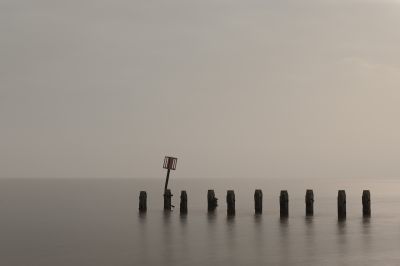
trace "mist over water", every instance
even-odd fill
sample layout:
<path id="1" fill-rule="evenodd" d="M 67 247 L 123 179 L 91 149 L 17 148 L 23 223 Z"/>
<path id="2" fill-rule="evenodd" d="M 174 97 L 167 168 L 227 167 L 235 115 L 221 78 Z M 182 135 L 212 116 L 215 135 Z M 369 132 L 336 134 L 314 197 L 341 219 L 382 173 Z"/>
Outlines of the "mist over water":
<path id="1" fill-rule="evenodd" d="M 343 177 L 390 178 L 400 176 L 398 161 L 400 154 L 399 100 L 400 68 L 400 2 L 396 0 L 268 0 L 204 0 L 200 1 L 180 0 L 130 0 L 74 0 L 62 1 L 0 0 L 0 127 L 0 177 L 148 177 L 161 176 L 160 162 L 165 154 L 179 157 L 177 176 L 184 178 L 209 177 L 299 177 Z"/>
<path id="2" fill-rule="evenodd" d="M 173 212 L 166 214 L 162 211 L 162 193 L 164 180 L 160 179 L 16 179 L 0 180 L 0 235 L 0 264 L 11 266 L 30 265 L 34 266 L 63 265 L 225 265 L 395 265 L 400 263 L 398 248 L 400 244 L 400 197 L 396 192 L 400 183 L 394 180 L 347 180 L 343 179 L 327 180 L 305 179 L 301 180 L 235 179 L 172 179 L 169 183 L 173 193 L 173 204 L 177 207 Z M 337 222 L 336 199 L 337 189 L 347 189 L 347 219 L 343 222 Z M 372 201 L 372 218 L 362 219 L 361 205 L 361 189 L 371 189 Z M 279 191 L 286 188 L 289 193 L 289 220 L 279 220 Z M 305 218 L 304 196 L 307 188 L 315 189 L 315 217 Z M 227 189 L 234 189 L 236 196 L 236 217 L 227 219 L 225 198 Z M 209 188 L 215 189 L 219 202 L 217 213 L 213 215 L 207 214 L 206 193 Z M 263 214 L 259 216 L 254 215 L 253 193 L 256 188 L 263 189 Z M 187 190 L 189 211 L 186 217 L 179 216 L 179 196 L 181 188 Z M 138 198 L 140 189 L 148 192 L 148 212 L 144 215 L 138 214 Z"/>

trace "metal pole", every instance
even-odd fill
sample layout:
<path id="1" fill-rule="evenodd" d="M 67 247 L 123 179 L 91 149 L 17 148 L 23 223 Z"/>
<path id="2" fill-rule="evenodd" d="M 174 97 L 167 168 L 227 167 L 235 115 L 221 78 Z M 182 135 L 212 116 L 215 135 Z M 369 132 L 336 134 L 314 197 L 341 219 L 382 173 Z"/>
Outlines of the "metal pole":
<path id="1" fill-rule="evenodd" d="M 167 191 L 168 181 L 169 181 L 170 169 L 168 169 L 166 179 L 164 191 L 164 193 L 165 195 Z"/>

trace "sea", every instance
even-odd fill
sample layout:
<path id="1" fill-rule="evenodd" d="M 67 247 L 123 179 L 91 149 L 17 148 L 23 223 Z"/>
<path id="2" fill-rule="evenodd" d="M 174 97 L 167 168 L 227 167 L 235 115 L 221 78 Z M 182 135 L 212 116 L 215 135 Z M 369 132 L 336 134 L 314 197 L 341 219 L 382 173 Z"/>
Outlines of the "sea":
<path id="1" fill-rule="evenodd" d="M 169 187 L 174 195 L 172 199 L 175 209 L 170 212 L 163 212 L 163 198 L 164 178 L 124 179 L 120 178 L 88 179 L 67 178 L 63 179 L 0 179 L 0 266 L 77 266 L 192 265 L 327 265 L 400 265 L 400 181 L 396 179 L 347 179 L 343 178 L 331 179 L 255 179 L 247 178 L 239 179 L 219 178 L 175 179 L 171 177 Z M 337 217 L 337 194 L 339 189 L 345 189 L 347 197 L 347 219 L 340 222 Z M 279 213 L 279 196 L 281 189 L 289 192 L 289 218 L 281 219 Z M 363 218 L 361 196 L 364 189 L 370 189 L 372 214 L 370 218 Z M 314 217 L 305 217 L 305 189 L 314 189 Z M 236 216 L 227 217 L 226 192 L 231 189 L 235 190 L 236 206 Z M 214 189 L 218 200 L 218 210 L 212 215 L 207 212 L 207 189 Z M 263 189 L 263 215 L 254 215 L 254 189 Z M 179 215 L 180 190 L 186 190 L 188 197 L 188 215 Z M 147 192 L 148 211 L 144 214 L 138 213 L 139 193 L 142 189 Z"/>

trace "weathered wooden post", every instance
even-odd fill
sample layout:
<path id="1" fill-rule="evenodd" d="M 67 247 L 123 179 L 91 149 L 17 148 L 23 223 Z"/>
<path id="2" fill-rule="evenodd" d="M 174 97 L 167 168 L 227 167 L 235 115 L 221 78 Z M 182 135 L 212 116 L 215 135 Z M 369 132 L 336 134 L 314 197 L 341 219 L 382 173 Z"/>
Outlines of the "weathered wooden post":
<path id="1" fill-rule="evenodd" d="M 173 195 L 172 194 L 170 189 L 167 189 L 164 194 L 164 210 L 167 211 L 171 211 L 172 209 L 172 207 L 174 207 L 171 203 L 171 199 Z"/>
<path id="2" fill-rule="evenodd" d="M 346 195 L 345 190 L 339 190 L 338 193 L 337 201 L 338 215 L 338 219 L 341 220 L 346 219 Z"/>
<path id="3" fill-rule="evenodd" d="M 139 211 L 140 213 L 144 213 L 147 212 L 147 195 L 146 191 L 140 191 L 139 200 Z"/>
<path id="4" fill-rule="evenodd" d="M 314 197 L 313 190 L 309 189 L 307 189 L 305 197 L 306 211 L 306 216 L 313 216 L 314 212 Z"/>
<path id="5" fill-rule="evenodd" d="M 171 203 L 171 197 L 173 196 L 168 188 L 168 184 L 170 172 L 170 170 L 174 170 L 176 169 L 177 159 L 178 158 L 165 156 L 164 161 L 163 168 L 166 169 L 167 169 L 167 173 L 164 190 L 164 210 L 168 210 L 170 211 L 172 207 L 174 207 Z"/>
<path id="6" fill-rule="evenodd" d="M 289 215 L 289 198 L 287 190 L 282 190 L 280 194 L 280 217 L 283 218 L 287 218 Z"/>
<path id="7" fill-rule="evenodd" d="M 363 210 L 363 216 L 366 217 L 370 217 L 371 215 L 371 200 L 370 191 L 368 190 L 363 190 L 362 198 Z"/>
<path id="8" fill-rule="evenodd" d="M 227 215 L 230 216 L 234 216 L 235 214 L 235 194 L 233 190 L 229 190 L 228 189 L 226 198 L 227 204 Z"/>
<path id="9" fill-rule="evenodd" d="M 262 190 L 260 189 L 256 189 L 254 195 L 255 212 L 255 214 L 262 214 L 262 209 L 263 197 Z"/>
<path id="10" fill-rule="evenodd" d="M 208 212 L 214 212 L 218 205 L 217 202 L 219 200 L 215 197 L 215 193 L 214 190 L 208 190 L 207 196 L 208 204 Z"/>
<path id="11" fill-rule="evenodd" d="M 187 214 L 188 211 L 187 206 L 187 194 L 185 190 L 181 191 L 181 193 L 180 200 L 181 198 L 180 205 L 180 214 Z"/>

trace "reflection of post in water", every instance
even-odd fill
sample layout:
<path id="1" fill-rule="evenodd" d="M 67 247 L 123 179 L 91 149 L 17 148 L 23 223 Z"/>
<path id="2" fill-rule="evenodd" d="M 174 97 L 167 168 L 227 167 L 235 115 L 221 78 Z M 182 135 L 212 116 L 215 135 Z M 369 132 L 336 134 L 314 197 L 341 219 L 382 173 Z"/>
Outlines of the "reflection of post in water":
<path id="1" fill-rule="evenodd" d="M 253 232 L 255 243 L 256 244 L 254 247 L 256 253 L 256 257 L 253 259 L 256 261 L 263 261 L 265 258 L 265 248 L 266 246 L 264 241 L 265 233 L 264 235 L 263 220 L 263 216 L 255 213 L 254 218 L 254 226 L 249 228 L 253 228 Z"/>
<path id="2" fill-rule="evenodd" d="M 167 173 L 164 190 L 164 210 L 172 211 L 171 210 L 171 208 L 174 207 L 171 203 L 172 194 L 170 190 L 168 188 L 168 184 L 170 172 L 170 170 L 175 170 L 176 168 L 177 159 L 178 158 L 165 156 L 163 167 L 165 169 L 167 169 Z"/>
<path id="3" fill-rule="evenodd" d="M 306 234 L 304 246 L 306 247 L 306 250 L 305 250 L 307 257 L 311 257 L 315 256 L 316 252 L 317 249 L 318 251 L 318 244 L 317 244 L 315 231 L 314 222 L 313 216 L 307 216 L 307 214 L 304 218 L 305 234 Z"/>
<path id="4" fill-rule="evenodd" d="M 279 252 L 278 257 L 279 259 L 276 265 L 297 265 L 291 260 L 295 257 L 292 257 L 292 251 L 290 238 L 291 234 L 290 235 L 289 219 L 284 218 L 286 217 L 282 217 L 279 221 L 279 237 L 277 241 L 277 245 L 279 245 Z"/>
<path id="5" fill-rule="evenodd" d="M 135 264 L 145 263 L 149 255 L 150 257 L 151 248 L 149 243 L 148 232 L 149 234 L 148 222 L 146 218 L 147 213 L 139 211 L 137 215 L 138 219 L 137 220 L 138 222 L 136 230 L 137 230 L 137 235 L 138 237 L 134 239 L 136 240 L 138 244 L 136 245 L 138 254 L 142 254 L 142 256 L 136 256 L 135 260 L 136 258 Z"/>
<path id="6" fill-rule="evenodd" d="M 335 246 L 337 250 L 336 252 L 345 256 L 352 250 L 350 249 L 349 249 L 347 243 L 348 245 L 347 226 L 345 220 L 343 220 L 339 219 L 337 222 L 337 233 L 335 234 L 336 238 L 336 244 Z"/>
<path id="7" fill-rule="evenodd" d="M 371 235 L 371 221 L 370 217 L 368 217 L 364 216 L 361 223 L 361 233 L 360 235 L 362 239 L 361 244 L 362 242 L 362 249 L 364 250 L 364 254 L 369 254 L 371 250 L 372 249 L 373 249 L 372 241 L 373 239 Z"/>
<path id="8" fill-rule="evenodd" d="M 206 215 L 206 224 L 205 231 L 204 233 L 207 240 L 207 245 L 205 245 L 205 254 L 214 254 L 214 253 L 219 251 L 220 250 L 219 241 L 219 232 L 218 221 L 217 219 L 218 217 L 216 212 L 208 212 Z"/>
<path id="9" fill-rule="evenodd" d="M 162 211 L 162 230 L 160 230 L 159 242 L 163 249 L 161 249 L 163 261 L 163 265 L 173 265 L 175 254 L 175 250 L 173 247 L 174 240 L 173 233 L 173 224 L 174 220 L 170 218 L 172 218 L 172 212 L 168 211 L 164 211 L 163 213 Z M 153 245 L 151 250 L 154 251 L 154 247 Z M 154 255 L 154 252 L 151 254 Z"/>
<path id="10" fill-rule="evenodd" d="M 226 239 L 225 246 L 227 250 L 227 254 L 235 254 L 241 251 L 238 248 L 238 242 L 240 245 L 240 239 L 238 239 L 236 231 L 237 231 L 235 218 L 231 215 L 227 215 L 225 221 L 225 234 L 224 238 Z M 226 260 L 226 265 L 236 265 L 237 261 L 237 259 L 233 256 L 229 256 Z"/>

